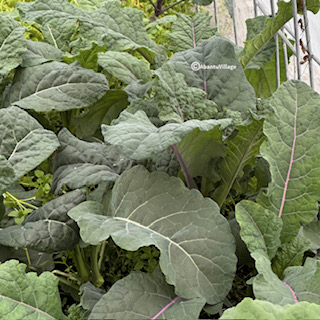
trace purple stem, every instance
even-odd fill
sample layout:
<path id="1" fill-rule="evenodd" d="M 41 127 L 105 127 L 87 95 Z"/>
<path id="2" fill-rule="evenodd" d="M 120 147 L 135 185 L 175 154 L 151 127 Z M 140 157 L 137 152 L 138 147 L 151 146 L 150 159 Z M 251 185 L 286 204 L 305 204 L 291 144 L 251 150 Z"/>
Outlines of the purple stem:
<path id="1" fill-rule="evenodd" d="M 183 123 L 184 121 L 183 113 L 180 107 L 178 107 L 179 113 L 180 111 L 180 116 L 182 120 Z"/>
<path id="2" fill-rule="evenodd" d="M 282 200 L 279 212 L 278 217 L 281 218 L 283 211 L 284 206 L 286 199 L 286 195 L 290 178 L 292 167 L 294 160 L 294 155 L 296 142 L 297 136 L 296 130 L 297 126 L 297 116 L 298 108 L 296 107 L 295 115 L 294 117 L 293 136 L 293 140 L 291 152 L 291 156 L 289 166 L 285 183 L 283 193 Z"/>
<path id="3" fill-rule="evenodd" d="M 168 304 L 158 313 L 152 318 L 150 319 L 153 320 L 154 320 L 159 316 L 168 308 L 178 300 L 181 298 L 178 296 L 174 299 Z"/>
<path id="4" fill-rule="evenodd" d="M 289 285 L 285 282 L 283 282 L 288 288 L 292 294 L 294 298 L 295 303 L 298 303 L 298 301 L 295 293 Z"/>
<path id="5" fill-rule="evenodd" d="M 187 186 L 189 189 L 193 189 L 193 188 L 197 189 L 197 186 L 192 177 L 182 157 L 182 156 L 178 150 L 176 144 L 171 145 L 171 146 L 178 160 L 185 177 L 187 185 Z"/>

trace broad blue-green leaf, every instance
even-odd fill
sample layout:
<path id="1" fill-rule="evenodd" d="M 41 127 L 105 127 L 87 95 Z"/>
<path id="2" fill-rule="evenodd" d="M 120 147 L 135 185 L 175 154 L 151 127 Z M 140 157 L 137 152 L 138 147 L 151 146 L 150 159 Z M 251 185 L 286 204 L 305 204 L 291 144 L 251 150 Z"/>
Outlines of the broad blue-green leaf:
<path id="1" fill-rule="evenodd" d="M 311 244 L 311 250 L 317 251 L 316 250 L 320 249 L 320 222 L 318 219 L 317 221 L 313 221 L 301 227 L 299 234 L 300 235 L 305 238 L 309 240 Z"/>
<path id="2" fill-rule="evenodd" d="M 219 206 L 223 205 L 233 185 L 237 178 L 241 178 L 243 175 L 243 170 L 246 165 L 254 165 L 261 145 L 264 139 L 264 136 L 262 131 L 263 125 L 263 120 L 258 120 L 252 119 L 252 121 L 249 125 L 237 126 L 238 132 L 236 137 L 227 141 L 227 156 L 223 159 L 220 176 L 222 180 L 220 185 L 215 190 L 213 194 L 213 198 Z"/>
<path id="3" fill-rule="evenodd" d="M 295 237 L 299 230 L 301 223 L 311 222 L 318 213 L 318 203 L 320 188 L 320 158 L 318 150 L 320 150 L 320 133 L 319 129 L 320 115 L 318 108 L 320 101 L 320 96 L 307 85 L 302 82 L 292 80 L 283 84 L 269 100 L 269 104 L 275 112 L 267 117 L 264 124 L 264 133 L 268 139 L 261 145 L 261 154 L 269 163 L 272 180 L 266 194 L 260 194 L 258 198 L 259 203 L 270 210 L 283 219 L 282 241 L 288 241 Z"/>
<path id="4" fill-rule="evenodd" d="M 285 276 L 284 281 L 289 284 L 295 293 L 299 301 L 305 301 L 313 303 L 320 304 L 320 259 L 315 259 L 307 258 L 303 266 L 291 267 L 287 268 L 284 272 Z"/>
<path id="5" fill-rule="evenodd" d="M 255 261 L 255 265 L 258 272 L 258 275 L 254 277 L 253 282 L 253 287 L 254 295 L 257 299 L 267 301 L 282 306 L 295 303 L 295 298 L 294 293 L 290 289 L 286 283 L 280 280 L 276 274 L 272 271 L 271 267 L 271 263 L 269 259 L 265 255 L 258 252 L 255 252 L 251 254 Z"/>
<path id="6" fill-rule="evenodd" d="M 276 50 L 276 44 L 274 38 L 271 38 L 266 44 L 263 48 L 252 60 L 246 69 L 254 68 L 252 69 L 258 69 L 263 67 L 270 61 Z M 258 34 L 264 30 L 266 26 L 266 20 L 270 18 L 267 16 L 258 16 L 251 19 L 246 19 L 247 32 L 247 36 L 246 40 L 247 42 L 254 38 Z"/>
<path id="7" fill-rule="evenodd" d="M 40 112 L 47 112 L 52 110 L 63 111 L 87 107 L 102 97 L 108 89 L 108 85 L 107 81 L 103 75 L 90 70 L 58 62 L 52 62 L 32 67 L 19 69 L 16 73 L 11 87 L 7 96 L 6 105 L 16 105 L 25 109 L 31 109 Z"/>
<path id="8" fill-rule="evenodd" d="M 222 142 L 222 132 L 218 126 L 208 131 L 200 131 L 198 128 L 189 133 L 178 145 L 178 149 L 192 177 L 199 176 L 209 177 L 215 174 L 211 171 L 215 170 L 213 164 L 219 157 L 223 157 L 225 154 L 225 150 L 224 146 Z"/>
<path id="9" fill-rule="evenodd" d="M 216 34 L 216 28 L 213 28 L 210 24 L 211 16 L 209 16 L 209 12 L 204 13 L 200 12 L 193 17 L 180 13 L 177 14 L 178 17 L 172 26 L 172 31 L 169 35 L 170 44 L 169 46 L 169 50 L 176 52 L 184 51 L 192 48 L 196 48 L 198 44 L 202 41 L 211 37 Z"/>
<path id="10" fill-rule="evenodd" d="M 27 44 L 27 50 L 23 53 L 21 66 L 25 68 L 40 65 L 47 62 L 56 60 L 58 61 L 62 59 L 63 53 L 62 51 L 49 44 L 44 42 L 36 41 L 26 40 Z"/>
<path id="11" fill-rule="evenodd" d="M 6 158 L 2 155 L 0 153 L 0 194 L 2 194 L 16 179 L 15 173 L 13 168 Z M 1 217 L 0 219 L 1 221 Z"/>
<path id="12" fill-rule="evenodd" d="M 11 247 L 25 248 L 30 248 L 42 252 L 50 253 L 70 249 L 79 242 L 78 228 L 75 222 L 66 215 L 68 211 L 80 203 L 85 200 L 85 195 L 79 190 L 75 190 L 49 202 L 35 211 L 25 219 L 22 226 L 15 225 L 0 230 L 0 244 Z"/>
<path id="13" fill-rule="evenodd" d="M 229 224 L 225 218 L 220 214 L 218 206 L 209 198 L 204 198 L 198 190 L 186 188 L 180 179 L 158 172 L 149 173 L 144 167 L 136 166 L 122 174 L 114 186 L 109 210 L 102 215 L 104 208 L 100 203 L 87 201 L 73 209 L 67 214 L 79 224 L 81 238 L 87 243 L 96 245 L 111 236 L 117 245 L 127 250 L 133 251 L 143 246 L 154 245 L 158 247 L 161 252 L 160 265 L 168 283 L 174 285 L 176 295 L 189 299 L 204 297 L 209 304 L 221 303 L 231 287 L 236 265 L 235 247 Z"/>
<path id="14" fill-rule="evenodd" d="M 309 240 L 301 237 L 297 237 L 292 240 L 288 242 L 282 244 L 273 260 L 272 269 L 273 267 L 274 272 L 278 274 L 280 278 L 283 278 L 283 273 L 286 268 L 292 266 L 300 266 L 302 263 L 305 251 L 310 250 L 310 244 Z"/>
<path id="15" fill-rule="evenodd" d="M 156 76 L 157 76 L 153 82 L 154 100 L 158 103 L 159 117 L 162 121 L 168 121 L 173 120 L 180 123 L 184 121 L 193 119 L 206 120 L 214 118 L 216 116 L 217 112 L 216 104 L 212 101 L 206 99 L 206 93 L 201 89 L 189 87 L 185 82 L 183 74 L 176 72 L 171 64 L 166 64 L 159 69 L 155 71 Z"/>
<path id="16" fill-rule="evenodd" d="M 121 81 L 125 84 L 131 84 L 140 80 L 144 83 L 151 80 L 151 72 L 149 66 L 145 60 L 139 59 L 126 52 L 107 51 L 107 52 L 98 54 L 98 62 L 101 67 L 105 70 L 105 72 Z"/>
<path id="17" fill-rule="evenodd" d="M 227 39 L 220 37 L 215 37 L 209 40 L 205 40 L 194 49 L 190 49 L 186 51 L 174 54 L 168 63 L 172 63 L 176 71 L 185 75 L 185 81 L 189 86 L 199 88 L 206 92 L 208 99 L 213 100 L 220 108 L 225 107 L 234 111 L 240 111 L 243 115 L 247 115 L 248 109 L 255 110 L 256 104 L 256 97 L 253 89 L 247 80 L 243 70 L 241 66 L 236 58 L 234 50 L 234 45 Z M 201 65 L 205 66 L 212 69 L 202 69 Z"/>
<path id="18" fill-rule="evenodd" d="M 54 44 L 60 49 L 64 51 L 69 51 L 69 45 L 74 49 L 83 48 L 84 42 L 88 48 L 93 40 L 100 46 L 106 45 L 109 50 L 119 51 L 136 50 L 150 62 L 154 62 L 155 54 L 158 65 L 165 59 L 165 50 L 152 41 L 145 30 L 141 11 L 130 8 L 125 9 L 121 7 L 120 1 L 106 1 L 99 9 L 91 11 L 85 11 L 72 5 L 66 0 L 38 0 L 36 2 L 20 5 L 20 14 L 27 21 L 35 21 L 42 25 L 42 31 L 45 31 L 45 40 L 52 44 Z M 77 40 L 70 44 L 76 33 Z M 77 42 L 81 38 L 81 47 L 78 47 Z"/>
<path id="19" fill-rule="evenodd" d="M 112 120 L 117 118 L 121 112 L 127 107 L 128 103 L 128 96 L 126 92 L 122 90 L 108 90 L 106 94 L 100 99 L 89 107 L 89 111 L 79 116 L 73 116 L 71 119 L 71 125 L 74 127 L 77 137 L 81 138 L 94 136 L 98 131 L 100 134 L 100 128 L 101 124 L 110 124 Z"/>
<path id="20" fill-rule="evenodd" d="M 197 128 L 202 131 L 207 131 L 217 126 L 225 127 L 230 123 L 230 119 L 214 120 L 206 120 L 202 121 L 198 120 L 190 120 L 181 124 L 175 123 L 168 123 L 159 128 L 153 125 L 149 119 L 143 111 L 139 111 L 133 114 L 123 111 L 120 115 L 110 126 L 102 125 L 102 133 L 106 142 L 116 146 L 121 153 L 135 160 L 141 160 L 153 157 L 158 153 L 164 150 L 171 145 L 178 143 L 189 133 L 193 130 Z"/>
<path id="21" fill-rule="evenodd" d="M 6 157 L 11 166 L 14 170 L 17 179 L 30 171 L 46 159 L 56 150 L 59 145 L 56 135 L 52 132 L 44 129 L 38 122 L 25 111 L 16 107 L 5 108 L 0 109 L 0 154 Z"/>
<path id="22" fill-rule="evenodd" d="M 276 62 L 276 54 L 274 53 L 270 61 L 266 63 L 263 67 L 256 69 L 248 68 L 244 71 L 248 80 L 254 89 L 258 98 L 265 99 L 271 96 L 277 89 L 277 81 L 275 64 Z M 286 81 L 285 62 L 285 58 L 281 52 L 283 52 L 283 46 L 281 38 L 279 36 L 280 68 L 280 84 Z M 287 47 L 287 61 L 289 64 L 289 60 L 293 52 Z"/>
<path id="23" fill-rule="evenodd" d="M 79 294 L 81 294 L 81 300 L 80 298 L 81 307 L 88 311 L 86 311 L 86 315 L 85 319 L 87 319 L 92 310 L 95 305 L 102 297 L 105 293 L 106 293 L 104 289 L 98 288 L 94 286 L 91 282 L 86 282 L 85 284 L 81 285 Z"/>
<path id="24" fill-rule="evenodd" d="M 261 207 L 259 204 L 249 201 L 244 200 L 236 205 L 235 214 L 236 212 L 236 218 L 241 228 L 240 235 L 242 239 L 246 244 L 248 249 L 251 253 L 258 251 L 263 254 L 271 260 L 275 255 L 281 244 L 280 237 L 282 226 L 282 220 L 276 216 L 273 212 Z"/>
<path id="25" fill-rule="evenodd" d="M 205 299 L 201 298 L 197 298 L 192 300 L 183 300 L 175 295 L 174 288 L 165 282 L 165 277 L 158 268 L 151 274 L 137 272 L 133 272 L 128 276 L 116 282 L 104 296 L 97 303 L 94 307 L 88 319 L 101 319 L 103 318 L 124 320 L 139 319 L 151 319 L 158 315 L 158 319 L 164 318 L 169 320 L 180 319 L 195 320 L 199 318 L 199 314 L 205 303 Z"/>
<path id="26" fill-rule="evenodd" d="M 243 298 L 245 299 L 235 307 L 227 309 L 219 319 L 223 320 L 236 319 L 241 320 L 245 319 L 247 320 L 251 319 L 254 320 L 267 319 L 280 320 L 284 319 L 289 320 L 314 319 L 314 320 L 319 319 L 320 306 L 316 304 L 306 302 L 302 302 L 292 305 L 290 304 L 283 306 L 276 305 L 266 301 L 254 300 L 251 298 Z"/>
<path id="27" fill-rule="evenodd" d="M 173 176 L 177 176 L 180 168 L 180 165 L 176 156 L 172 148 L 167 148 L 151 158 L 151 162 L 150 166 L 145 166 L 147 167 L 149 171 L 162 171 L 167 173 L 168 175 Z"/>
<path id="28" fill-rule="evenodd" d="M 108 0 L 74 0 L 75 4 L 80 8 L 84 10 L 89 10 L 87 11 L 95 10 L 99 8 L 103 5 L 103 3 L 107 1 Z"/>
<path id="29" fill-rule="evenodd" d="M 16 21 L 10 17 L 0 14 L 0 83 L 6 75 L 13 69 L 17 67 L 21 64 L 22 60 L 22 55 L 25 51 L 27 46 L 24 37 L 25 28 L 23 27 Z"/>
<path id="30" fill-rule="evenodd" d="M 80 140 L 74 136 L 66 129 L 62 129 L 58 136 L 61 146 L 58 150 L 54 158 L 54 170 L 52 188 L 56 194 L 60 190 L 63 184 L 65 184 L 72 189 L 76 189 L 85 186 L 95 185 L 101 182 L 107 182 L 111 184 L 119 177 L 115 170 L 121 167 L 121 156 L 109 147 L 102 143 L 94 142 L 87 142 Z"/>
<path id="31" fill-rule="evenodd" d="M 0 318 L 13 320 L 24 319 L 50 320 L 59 319 L 63 320 L 68 318 L 62 313 L 61 304 L 58 287 L 59 279 L 49 272 L 44 272 L 38 277 L 36 273 L 34 272 L 25 273 L 26 266 L 25 264 L 21 264 L 16 260 L 10 260 L 0 265 Z"/>

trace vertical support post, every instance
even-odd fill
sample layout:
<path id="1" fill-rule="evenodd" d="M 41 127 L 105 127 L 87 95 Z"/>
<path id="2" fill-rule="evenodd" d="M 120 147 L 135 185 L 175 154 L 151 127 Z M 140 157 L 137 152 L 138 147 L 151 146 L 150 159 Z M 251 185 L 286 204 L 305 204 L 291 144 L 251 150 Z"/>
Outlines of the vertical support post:
<path id="1" fill-rule="evenodd" d="M 301 79 L 301 75 L 300 56 L 300 51 L 299 42 L 300 38 L 299 35 L 299 30 L 297 12 L 297 4 L 296 0 L 292 0 L 292 7 L 293 17 L 295 36 L 296 55 L 297 65 L 297 76 L 299 81 Z"/>
<path id="2" fill-rule="evenodd" d="M 215 19 L 215 23 L 217 30 L 218 32 L 219 30 L 219 26 L 218 15 L 217 0 L 214 0 L 214 11 Z"/>
<path id="3" fill-rule="evenodd" d="M 258 15 L 257 9 L 257 5 L 256 0 L 253 0 L 254 14 L 255 17 L 259 16 Z"/>
<path id="4" fill-rule="evenodd" d="M 274 37 L 276 45 L 276 59 L 275 63 L 276 73 L 276 87 L 278 88 L 280 85 L 280 65 L 279 50 L 279 46 L 278 35 L 277 33 Z M 275 15 L 275 8 L 274 1 L 272 0 L 270 0 L 270 2 L 272 13 L 273 18 Z"/>
<path id="5" fill-rule="evenodd" d="M 235 44 L 238 45 L 238 37 L 237 32 L 236 19 L 236 15 L 235 0 L 232 0 L 233 15 L 232 19 L 233 17 L 233 24 L 234 32 L 235 40 Z"/>
<path id="6" fill-rule="evenodd" d="M 304 25 L 306 37 L 308 54 L 309 56 L 309 71 L 310 85 L 313 89 L 314 88 L 314 84 L 313 65 L 313 57 L 311 43 L 310 31 L 309 24 L 308 16 L 307 15 L 306 0 L 303 0 L 302 5 L 303 3 L 303 9 Z"/>
<path id="7" fill-rule="evenodd" d="M 287 46 L 284 40 L 282 38 L 282 43 L 283 55 L 284 61 L 285 73 L 285 77 L 287 81 L 289 77 L 288 74 L 288 61 Z"/>

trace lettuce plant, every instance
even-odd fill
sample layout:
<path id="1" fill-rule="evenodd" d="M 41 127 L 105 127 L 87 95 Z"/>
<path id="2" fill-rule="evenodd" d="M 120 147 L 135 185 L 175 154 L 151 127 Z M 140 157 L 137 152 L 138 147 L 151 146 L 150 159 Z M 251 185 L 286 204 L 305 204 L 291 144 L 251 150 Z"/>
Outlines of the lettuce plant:
<path id="1" fill-rule="evenodd" d="M 318 214 L 320 167 L 318 127 L 320 96 L 301 81 L 284 81 L 278 89 L 271 85 L 265 90 L 254 88 L 250 83 L 266 80 L 261 78 L 274 59 L 275 45 L 272 39 L 276 31 L 291 18 L 290 3 L 280 1 L 278 16 L 248 21 L 248 40 L 242 50 L 211 28 L 209 16 L 200 12 L 192 17 L 182 14 L 162 20 L 173 24 L 164 47 L 150 39 L 141 11 L 121 6 L 120 1 L 88 0 L 74 1 L 75 5 L 66 0 L 37 1 L 17 4 L 16 16 L 0 13 L 0 192 L 4 196 L 0 203 L 0 300 L 0 318 L 16 319 L 196 319 L 200 317 L 228 319 L 284 319 L 317 319 L 320 305 L 319 266 L 318 252 L 320 248 Z M 41 33 L 40 41 L 27 40 L 25 24 L 31 25 Z M 307 0 L 308 10 L 318 12 L 320 2 Z M 12 200 L 24 209 L 23 214 L 11 212 Z M 33 172 L 39 180 L 39 184 L 29 182 Z M 269 72 L 267 80 L 273 83 L 276 74 Z M 48 201 L 38 201 L 37 196 L 42 192 Z M 166 47 L 175 53 L 168 58 Z"/>

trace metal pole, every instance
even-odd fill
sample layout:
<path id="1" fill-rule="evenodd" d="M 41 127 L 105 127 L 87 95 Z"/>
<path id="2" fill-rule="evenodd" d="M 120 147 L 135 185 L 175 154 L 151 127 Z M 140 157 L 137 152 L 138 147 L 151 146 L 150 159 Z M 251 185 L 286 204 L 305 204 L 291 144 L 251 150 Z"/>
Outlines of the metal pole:
<path id="1" fill-rule="evenodd" d="M 217 30 L 218 32 L 219 30 L 218 19 L 218 15 L 217 4 L 216 0 L 214 0 L 214 8 L 215 22 Z"/>
<path id="2" fill-rule="evenodd" d="M 310 31 L 309 27 L 309 23 L 307 13 L 306 2 L 307 1 L 303 0 L 302 5 L 303 3 L 303 8 L 304 26 L 306 35 L 307 47 L 309 59 L 309 69 L 310 85 L 313 89 L 314 87 L 314 83 L 313 68 L 313 64 L 311 42 Z"/>
<path id="3" fill-rule="evenodd" d="M 289 77 L 288 76 L 288 61 L 287 46 L 284 40 L 282 39 L 281 38 L 282 42 L 283 56 L 284 60 L 285 74 L 286 79 L 287 81 Z"/>
<path id="4" fill-rule="evenodd" d="M 256 0 L 253 0 L 254 12 L 254 16 L 257 17 L 258 16 L 257 9 L 257 5 Z"/>
<path id="5" fill-rule="evenodd" d="M 280 85 L 280 65 L 279 52 L 279 48 L 278 35 L 277 33 L 274 37 L 276 45 L 276 59 L 275 63 L 276 71 L 276 87 L 278 88 Z M 275 15 L 275 8 L 273 0 L 270 0 L 270 2 L 272 13 L 272 17 L 276 16 Z"/>
<path id="6" fill-rule="evenodd" d="M 236 20 L 236 15 L 235 0 L 232 0 L 233 15 L 232 19 L 233 18 L 234 35 L 235 37 L 235 44 L 238 45 L 238 37 L 237 33 Z"/>
<path id="7" fill-rule="evenodd" d="M 299 33 L 299 29 L 297 15 L 297 4 L 296 0 L 292 0 L 292 8 L 294 25 L 295 37 L 296 54 L 297 62 L 297 70 L 298 80 L 302 79 L 301 78 L 301 71 L 300 60 L 300 56 L 299 39 L 300 41 Z"/>

